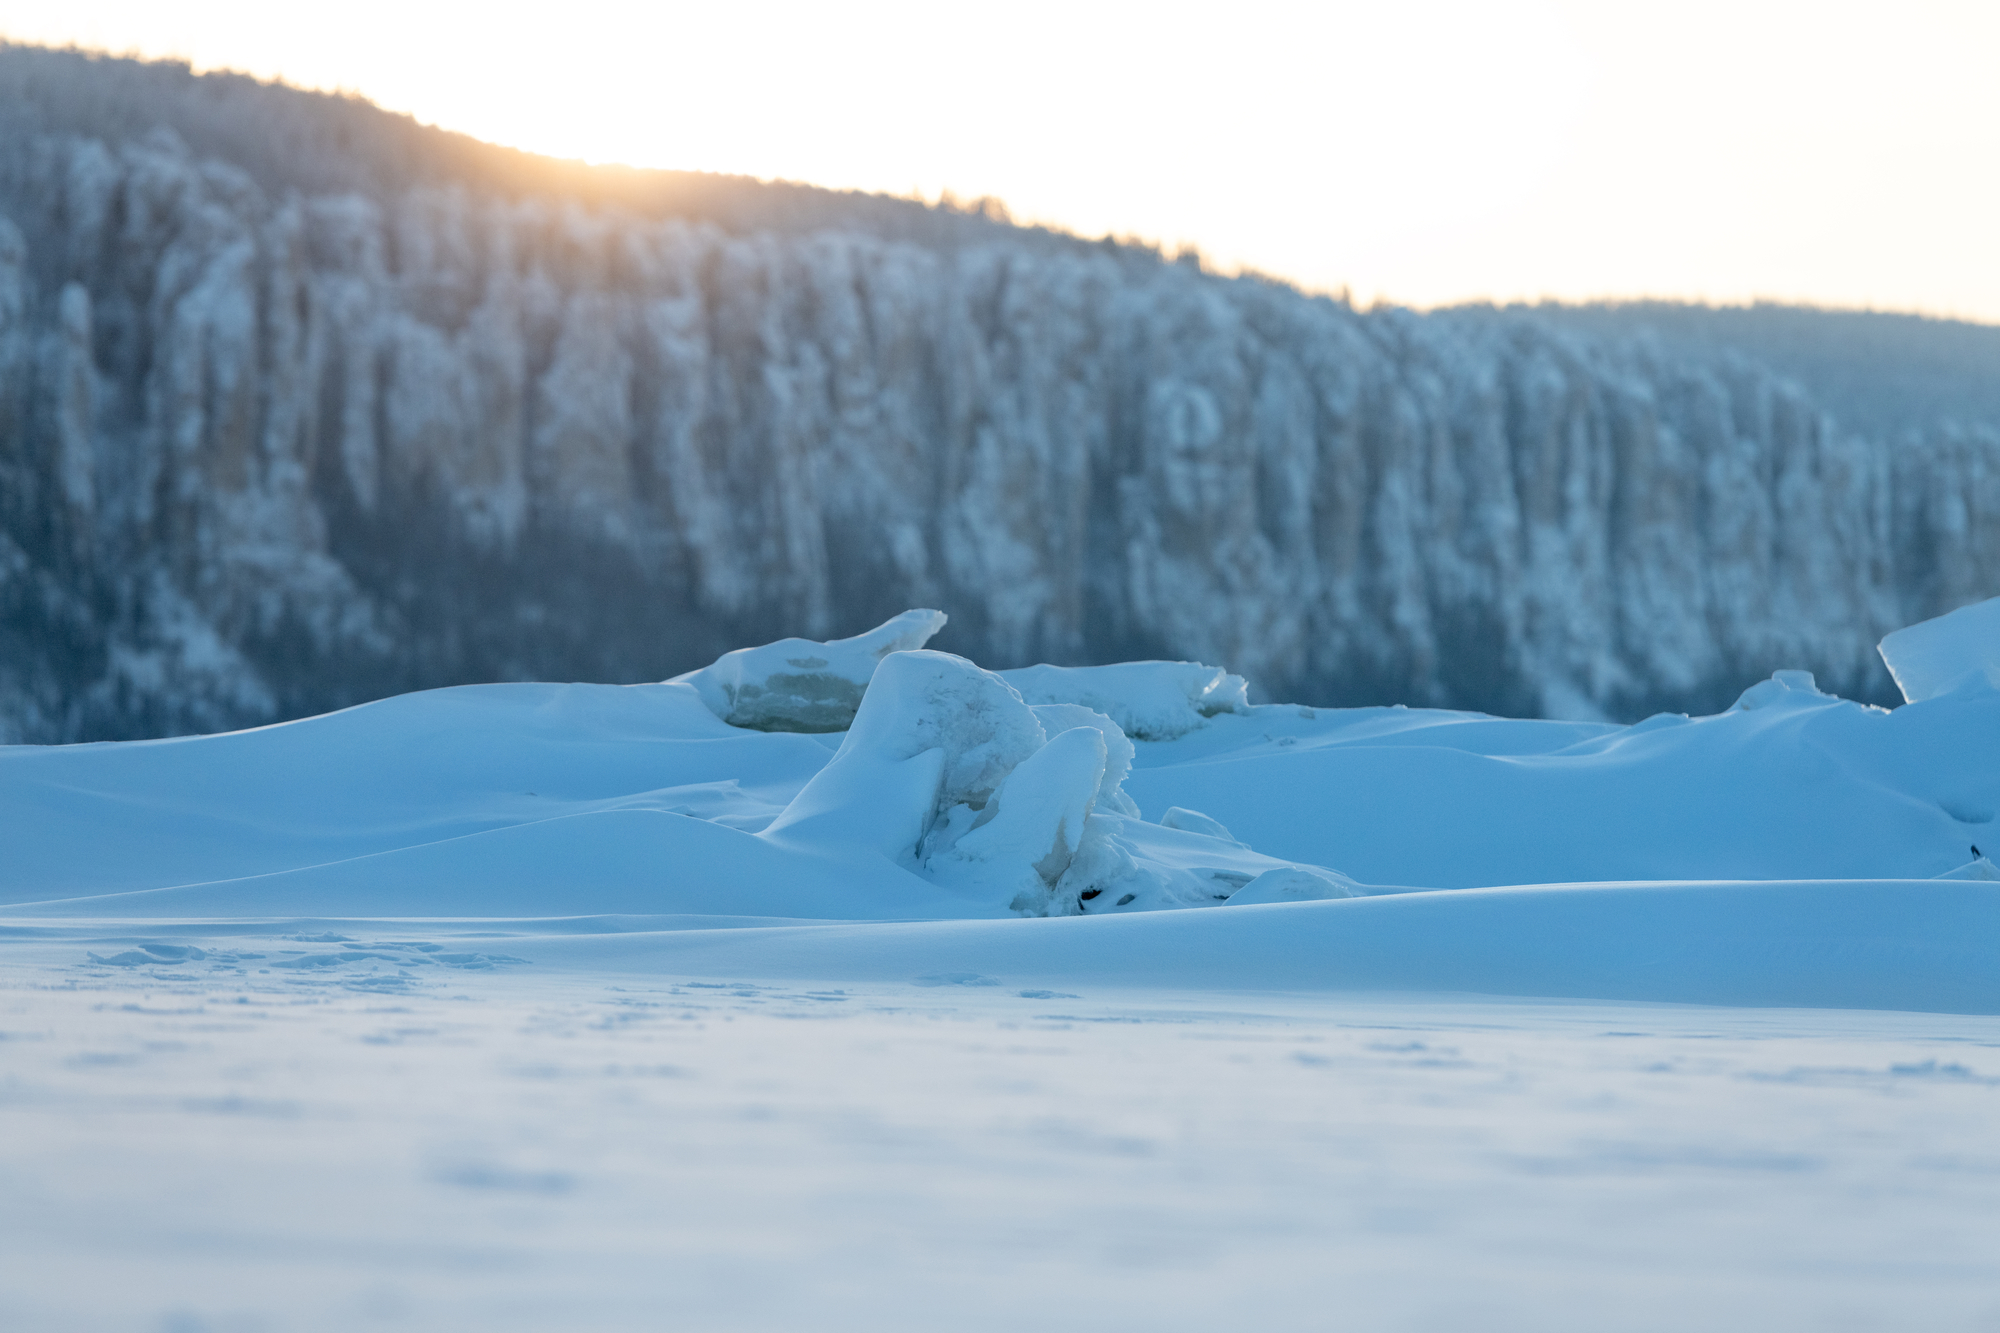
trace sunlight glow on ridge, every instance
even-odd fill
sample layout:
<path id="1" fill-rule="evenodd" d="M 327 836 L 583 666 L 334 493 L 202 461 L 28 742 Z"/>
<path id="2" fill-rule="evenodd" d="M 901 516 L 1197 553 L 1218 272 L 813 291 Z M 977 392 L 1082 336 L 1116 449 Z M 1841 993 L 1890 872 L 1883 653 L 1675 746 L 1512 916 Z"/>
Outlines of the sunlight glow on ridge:
<path id="1" fill-rule="evenodd" d="M 1937 3 L 1884 11 L 1853 5 L 1687 3 L 1672 11 L 1572 2 L 1268 5 L 1238 7 L 1018 4 L 1004 10 L 894 3 L 861 6 L 578 3 L 566 6 L 349 3 L 337 17 L 235 2 L 158 6 L 111 0 L 61 8 L 0 3 L 0 33 L 15 40 L 78 44 L 354 91 L 427 122 L 556 157 L 733 173 L 904 195 L 998 196 L 1019 220 L 1196 246 L 1223 269 L 1248 266 L 1318 288 L 1423 305 L 1480 298 L 1655 296 L 1734 301 L 1762 297 L 2000 318 L 2000 270 L 1985 259 L 2000 187 L 1989 167 L 2000 150 L 2000 9 Z"/>

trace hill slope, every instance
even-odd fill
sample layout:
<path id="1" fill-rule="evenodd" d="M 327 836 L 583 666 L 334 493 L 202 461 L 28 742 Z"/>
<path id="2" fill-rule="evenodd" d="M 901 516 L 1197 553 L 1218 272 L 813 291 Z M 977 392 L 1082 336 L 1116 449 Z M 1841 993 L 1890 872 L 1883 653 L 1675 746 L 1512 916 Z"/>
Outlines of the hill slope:
<path id="1" fill-rule="evenodd" d="M 1256 279 L 1219 279 L 1140 247 L 1095 243 L 917 203 L 723 178 L 580 168 L 476 144 L 348 100 L 134 62 L 9 47 L 0 56 L 0 497 L 0 738 L 54 740 L 148 735 L 260 723 L 417 687 L 490 679 L 656 680 L 745 641 L 857 630 L 911 604 L 953 613 L 941 646 L 996 664 L 1194 656 L 1249 674 L 1263 698 L 1432 704 L 1581 716 L 1720 706 L 1776 666 L 1804 667 L 1857 698 L 1894 697 L 1871 647 L 1882 632 L 2000 589 L 2000 430 L 1977 421 L 1852 428 L 1805 383 L 1705 334 L 1669 337 L 1551 310 L 1362 311 Z"/>

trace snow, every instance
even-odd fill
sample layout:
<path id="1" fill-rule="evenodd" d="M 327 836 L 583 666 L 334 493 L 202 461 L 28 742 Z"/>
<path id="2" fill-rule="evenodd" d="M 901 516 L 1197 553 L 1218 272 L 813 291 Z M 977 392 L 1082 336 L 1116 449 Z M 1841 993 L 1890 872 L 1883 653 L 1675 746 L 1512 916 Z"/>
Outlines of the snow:
<path id="1" fill-rule="evenodd" d="M 1163 827 L 1188 831 L 1226 840 L 1235 841 L 1221 822 L 1200 812 L 1177 807 L 1169 807 L 1160 817 L 1159 822 Z"/>
<path id="2" fill-rule="evenodd" d="M 1073 728 L 1086 727 L 1096 730 L 1101 738 L 1105 752 L 1103 771 L 1094 803 L 1107 812 L 1134 817 L 1139 815 L 1137 807 L 1123 791 L 1123 783 L 1129 775 L 1136 755 L 1135 746 L 1124 730 L 1106 714 L 1076 704 L 1032 704 L 1030 708 L 1049 737 Z"/>
<path id="3" fill-rule="evenodd" d="M 2000 689 L 2000 596 L 1959 608 L 1936 618 L 1897 630 L 1884 637 L 1877 648 L 1905 700 L 1912 703 L 1932 699 L 1963 688 Z"/>
<path id="4" fill-rule="evenodd" d="M 1364 890 L 1343 876 L 1306 867 L 1281 867 L 1262 873 L 1227 898 L 1227 905 L 1242 906 L 1302 901 L 1313 901 L 1362 896 Z"/>
<path id="5" fill-rule="evenodd" d="M 1662 714 L 1634 725 L 1513 721 L 1436 710 L 1256 708 L 1250 716 L 1223 716 L 1171 746 L 1142 746 L 1126 788 L 1150 819 L 1178 805 L 1212 816 L 1260 853 L 1337 869 L 1364 883 L 1453 888 L 1514 884 L 1663 880 L 1926 879 L 1965 864 L 1975 843 L 1992 852 L 2000 794 L 2000 694 L 1962 692 L 1886 711 L 1796 689 L 1782 689 L 1777 703 L 1698 718 Z"/>
<path id="6" fill-rule="evenodd" d="M 1963 689 L 1887 712 L 1820 693 L 1806 672 L 1780 672 L 1715 717 L 1659 716 L 1633 726 L 1507 720 L 1432 710 L 1249 706 L 1224 672 L 1181 662 L 993 673 L 954 655 L 893 646 L 927 636 L 939 618 L 915 611 L 857 638 L 825 644 L 802 640 L 727 655 L 708 677 L 641 686 L 499 685 L 431 691 L 254 731 L 140 743 L 0 749 L 0 796 L 17 816 L 0 879 L 0 916 L 145 918 L 736 917 L 860 922 L 1111 915 L 1503 886 L 1716 883 L 1886 883 L 1972 876 L 2000 805 L 2000 693 Z M 797 659 L 841 664 L 862 692 L 849 730 L 818 736 L 731 726 L 702 691 L 726 678 L 737 692 L 775 675 L 756 664 Z M 1195 722 L 1172 741 L 1131 740 L 1115 715 L 1150 717 L 1165 698 Z M 1831 919 L 1798 899 L 1796 936 L 1817 938 Z M 1636 889 L 1563 890 L 1580 921 L 1592 901 Z M 1204 717 L 1190 700 L 1217 693 L 1231 705 Z M 1447 916 L 1471 913 L 1471 899 L 1445 895 Z M 1331 902 L 1344 921 L 1373 905 Z M 1112 683 L 1129 689 L 1138 706 L 1105 696 Z"/>
<path id="7" fill-rule="evenodd" d="M 0 1105 L 0 1325 L 39 1332 L 414 1329 L 773 1330 L 1256 1329 L 1303 1333 L 1329 1327 L 1546 1333 L 1989 1328 L 2000 1307 L 1992 1271 L 2000 1037 L 1991 1019 L 1925 1014 L 1393 996 L 986 985 L 935 975 L 876 985 L 513 966 L 400 968 L 383 961 L 282 968 L 344 945 L 236 934 L 233 960 L 132 969 L 88 964 L 85 939 L 10 945 L 0 990 L 5 1076 Z M 507 950 L 457 925 L 394 935 L 454 952 Z"/>
<path id="8" fill-rule="evenodd" d="M 1205 725 L 1208 719 L 1222 713 L 1248 712 L 1247 684 L 1242 678 L 1200 663 L 1147 661 L 1090 667 L 1035 666 L 998 673 L 1030 703 L 1079 705 L 1110 717 L 1129 736 L 1137 740 L 1171 741 Z"/>
<path id="9" fill-rule="evenodd" d="M 919 612 L 849 641 L 787 640 L 661 685 L 488 685 L 424 692 L 251 732 L 121 744 L 0 748 L 0 1180 L 0 1323 L 38 1328 L 656 1327 L 663 1300 L 698 1328 L 1325 1327 L 1326 1311 L 1382 1329 L 1979 1328 L 2000 1314 L 1987 1260 L 2000 1230 L 1987 1181 L 2000 1060 L 2000 876 L 1989 859 L 2000 798 L 2000 690 L 1954 687 L 1888 712 L 1823 694 L 1808 673 L 1781 671 L 1715 717 L 1658 716 L 1628 727 L 1423 710 L 1256 706 L 1225 671 L 1178 662 L 998 673 L 920 645 L 935 619 Z M 838 691 L 774 683 L 799 659 L 854 688 L 848 728 L 813 735 Z"/>

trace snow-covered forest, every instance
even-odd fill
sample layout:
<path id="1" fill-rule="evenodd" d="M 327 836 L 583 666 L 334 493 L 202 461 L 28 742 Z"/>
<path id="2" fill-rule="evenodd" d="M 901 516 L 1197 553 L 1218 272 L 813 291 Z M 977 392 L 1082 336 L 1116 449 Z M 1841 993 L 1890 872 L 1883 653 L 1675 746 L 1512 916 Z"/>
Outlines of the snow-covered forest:
<path id="1" fill-rule="evenodd" d="M 1720 707 L 1776 667 L 1804 667 L 1850 698 L 1894 699 L 1873 647 L 1884 632 L 2000 590 L 2000 422 L 1979 412 L 2000 365 L 1987 329 L 1791 311 L 1722 327 L 1671 309 L 1367 311 L 1254 278 L 1225 279 L 1147 249 L 1013 227 L 994 212 L 716 178 L 561 167 L 425 129 L 357 102 L 155 65 L 5 47 L 0 72 L 0 741 L 128 737 L 249 725 L 424 686 L 490 679 L 658 680 L 744 642 L 856 632 L 910 605 L 948 610 L 944 647 L 997 667 L 1157 656 L 1201 659 L 1247 676 L 1260 697 L 1315 703 L 1402 702 L 1581 717 Z M 1757 338 L 1820 329 L 1814 360 Z M 1847 329 L 1875 349 L 1858 366 L 1829 353 Z"/>

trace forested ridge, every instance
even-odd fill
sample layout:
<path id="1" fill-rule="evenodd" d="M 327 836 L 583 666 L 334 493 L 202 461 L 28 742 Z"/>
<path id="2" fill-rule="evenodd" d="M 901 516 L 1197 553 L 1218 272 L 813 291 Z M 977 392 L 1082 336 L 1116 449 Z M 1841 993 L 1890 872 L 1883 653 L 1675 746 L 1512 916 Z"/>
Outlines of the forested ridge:
<path id="1" fill-rule="evenodd" d="M 558 165 L 427 128 L 353 100 L 139 62 L 7 46 L 0 56 L 0 739 L 46 741 L 154 735 L 273 721 L 411 688 L 487 679 L 655 680 L 762 637 L 851 633 L 915 604 L 952 613 L 937 644 L 994 666 L 1151 656 L 1196 657 L 1250 676 L 1258 698 L 1620 716 L 1720 706 L 1775 667 L 1808 667 L 1831 689 L 1888 702 L 1873 644 L 1885 630 L 2000 591 L 2000 330 L 1929 320 L 1761 307 L 1733 312 L 1653 305 L 1366 311 L 1255 277 L 1223 278 L 1145 248 L 1008 225 L 999 213 L 729 178 Z"/>

